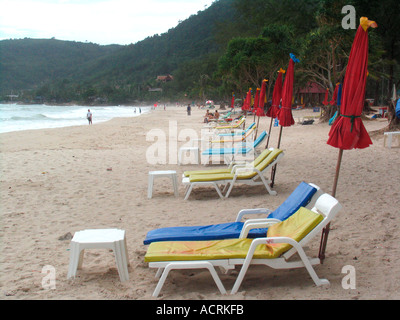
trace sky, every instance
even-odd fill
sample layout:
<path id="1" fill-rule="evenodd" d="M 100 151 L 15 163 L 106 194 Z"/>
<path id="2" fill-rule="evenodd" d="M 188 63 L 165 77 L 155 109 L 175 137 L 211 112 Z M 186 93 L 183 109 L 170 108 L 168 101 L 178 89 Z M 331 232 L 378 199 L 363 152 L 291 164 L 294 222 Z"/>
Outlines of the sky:
<path id="1" fill-rule="evenodd" d="M 29 38 L 42 39 L 54 38 L 60 40 L 65 40 L 96 43 L 101 45 L 116 44 L 125 45 L 138 42 L 149 36 L 164 33 L 178 25 L 179 21 L 183 21 L 210 6 L 215 0 L 0 0 L 0 40 Z"/>

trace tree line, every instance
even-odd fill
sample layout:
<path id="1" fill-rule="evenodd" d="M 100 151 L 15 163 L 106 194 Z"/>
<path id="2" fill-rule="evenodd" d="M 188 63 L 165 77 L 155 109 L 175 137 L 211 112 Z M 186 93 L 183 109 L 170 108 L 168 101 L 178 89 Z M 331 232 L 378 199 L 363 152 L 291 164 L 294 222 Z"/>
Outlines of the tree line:
<path id="1" fill-rule="evenodd" d="M 294 53 L 301 61 L 296 67 L 296 86 L 303 86 L 308 82 L 315 82 L 332 93 L 337 82 L 342 81 L 346 70 L 347 60 L 356 30 L 342 28 L 343 6 L 350 5 L 355 8 L 357 25 L 360 17 L 365 16 L 378 23 L 378 28 L 370 32 L 369 75 L 367 85 L 367 96 L 380 103 L 390 96 L 393 85 L 400 86 L 400 74 L 399 70 L 400 46 L 398 35 L 400 4 L 397 0 L 220 0 L 163 34 L 149 37 L 137 43 L 126 46 L 103 46 L 62 42 L 65 47 L 74 47 L 58 51 L 53 48 L 45 60 L 37 64 L 42 68 L 30 70 L 28 61 L 24 65 L 14 52 L 14 59 L 2 59 L 0 76 L 1 94 L 17 92 L 26 100 L 44 100 L 58 103 L 73 102 L 119 104 L 141 101 L 174 101 L 178 100 L 203 101 L 210 99 L 228 103 L 233 91 L 237 97 L 243 97 L 250 87 L 255 88 L 261 86 L 262 79 L 269 79 L 268 95 L 271 91 L 278 70 L 287 66 L 290 53 Z M 173 75 L 173 82 L 157 82 L 157 75 Z M 4 45 L 0 42 L 0 50 L 4 52 Z M 31 73 L 31 84 L 26 81 Z M 162 89 L 157 91 L 148 90 L 154 88 Z"/>

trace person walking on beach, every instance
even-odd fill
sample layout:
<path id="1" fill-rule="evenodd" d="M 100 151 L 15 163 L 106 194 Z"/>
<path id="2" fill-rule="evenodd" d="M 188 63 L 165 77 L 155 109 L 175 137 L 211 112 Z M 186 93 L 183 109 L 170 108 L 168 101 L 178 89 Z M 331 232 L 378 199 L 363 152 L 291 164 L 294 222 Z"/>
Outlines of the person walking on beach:
<path id="1" fill-rule="evenodd" d="M 92 114 L 90 110 L 91 109 L 88 109 L 87 118 L 90 126 L 92 123 Z"/>
<path id="2" fill-rule="evenodd" d="M 188 104 L 187 109 L 187 115 L 190 116 L 191 114 L 191 108 L 190 104 Z"/>

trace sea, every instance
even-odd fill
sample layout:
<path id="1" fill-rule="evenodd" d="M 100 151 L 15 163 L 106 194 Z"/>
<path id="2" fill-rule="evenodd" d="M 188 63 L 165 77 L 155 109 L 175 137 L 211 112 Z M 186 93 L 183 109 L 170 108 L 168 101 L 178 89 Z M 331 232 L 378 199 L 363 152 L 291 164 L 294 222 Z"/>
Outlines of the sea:
<path id="1" fill-rule="evenodd" d="M 107 121 L 117 117 L 136 117 L 149 112 L 153 109 L 149 106 L 66 106 L 42 105 L 0 104 L 0 133 L 36 129 L 55 128 L 82 125 L 88 125 L 86 115 L 89 108 L 93 115 L 93 124 Z"/>

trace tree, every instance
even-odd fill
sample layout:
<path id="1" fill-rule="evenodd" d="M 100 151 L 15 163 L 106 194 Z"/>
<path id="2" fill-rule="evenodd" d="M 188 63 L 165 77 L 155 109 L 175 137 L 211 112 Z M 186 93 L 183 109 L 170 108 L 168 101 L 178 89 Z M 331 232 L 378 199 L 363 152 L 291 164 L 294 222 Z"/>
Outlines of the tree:
<path id="1" fill-rule="evenodd" d="M 219 62 L 219 70 L 224 77 L 225 81 L 232 83 L 236 87 L 232 90 L 243 94 L 250 87 L 256 88 L 260 86 L 263 79 L 267 78 L 272 81 L 275 77 L 276 72 L 282 67 L 286 65 L 289 58 L 289 54 L 295 46 L 293 34 L 290 27 L 281 25 L 273 24 L 263 29 L 261 36 L 256 38 L 238 38 L 234 39 L 228 44 L 228 48 L 225 54 L 221 58 Z M 267 100 L 272 87 L 268 86 Z"/>

